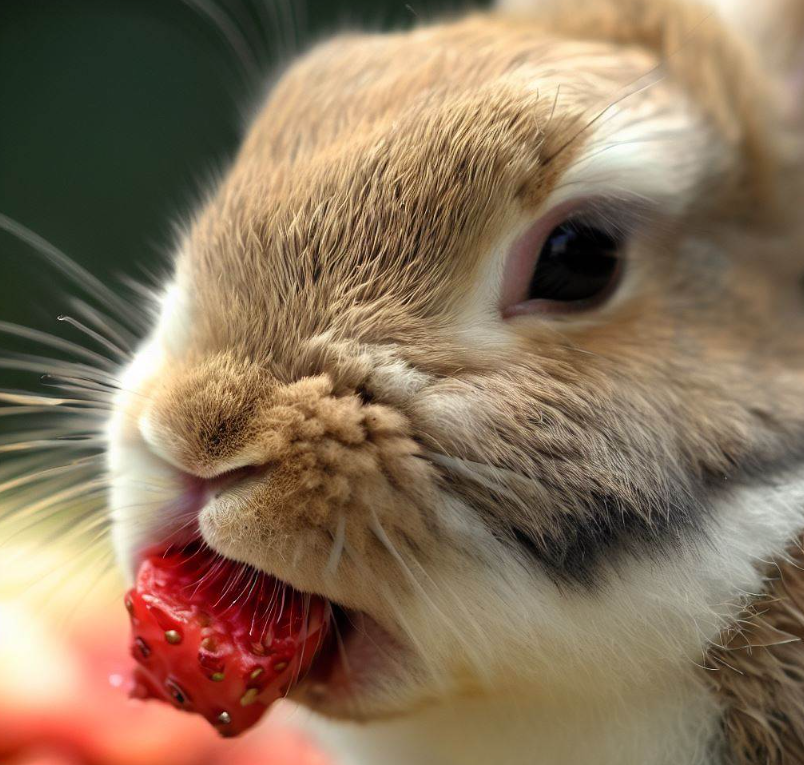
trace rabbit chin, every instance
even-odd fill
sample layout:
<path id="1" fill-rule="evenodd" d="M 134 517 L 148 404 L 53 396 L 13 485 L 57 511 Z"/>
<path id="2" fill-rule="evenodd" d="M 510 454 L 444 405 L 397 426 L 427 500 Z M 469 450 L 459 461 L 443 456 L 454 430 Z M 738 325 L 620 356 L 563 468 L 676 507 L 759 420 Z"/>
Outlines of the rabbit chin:
<path id="1" fill-rule="evenodd" d="M 383 687 L 381 704 L 407 713 L 358 726 L 328 718 L 340 716 L 333 708 L 311 706 L 327 716 L 300 717 L 300 722 L 349 765 L 408 765 L 412 763 L 477 765 L 500 762 L 510 765 L 589 763 L 596 765 L 709 765 L 720 760 L 722 709 L 700 670 L 701 655 L 723 625 L 733 617 L 742 593 L 761 591 L 762 578 L 750 562 L 763 559 L 762 549 L 779 551 L 802 531 L 804 498 L 804 474 L 796 474 L 775 485 L 740 488 L 715 508 L 713 536 L 664 561 L 635 561 L 598 592 L 577 599 L 564 592 L 565 611 L 574 615 L 576 634 L 564 633 L 566 652 L 560 657 L 550 627 L 559 631 L 568 624 L 544 624 L 545 610 L 530 612 L 531 641 L 511 647 L 504 622 L 493 618 L 495 603 L 486 600 L 492 589 L 478 590 L 470 607 L 487 631 L 485 645 L 497 644 L 517 653 L 501 663 L 499 655 L 488 654 L 488 665 L 497 676 L 483 687 L 454 686 L 452 694 L 434 703 L 421 704 L 421 688 L 413 694 L 403 678 Z M 695 624 L 698 634 L 687 644 L 688 656 L 681 658 L 685 620 Z M 522 589 L 522 611 L 535 607 L 538 599 L 532 590 Z M 505 577 L 507 564 L 501 560 L 497 575 Z M 445 689 L 431 687 L 431 698 Z M 652 636 L 645 622 L 653 622 Z"/>
<path id="2" fill-rule="evenodd" d="M 290 695 L 292 700 L 322 715 L 335 720 L 367 722 L 405 717 L 424 706 L 430 694 L 426 681 L 420 672 L 421 664 L 415 652 L 394 637 L 370 617 L 363 613 L 335 608 L 334 620 L 336 633 L 313 664 L 308 673 Z"/>

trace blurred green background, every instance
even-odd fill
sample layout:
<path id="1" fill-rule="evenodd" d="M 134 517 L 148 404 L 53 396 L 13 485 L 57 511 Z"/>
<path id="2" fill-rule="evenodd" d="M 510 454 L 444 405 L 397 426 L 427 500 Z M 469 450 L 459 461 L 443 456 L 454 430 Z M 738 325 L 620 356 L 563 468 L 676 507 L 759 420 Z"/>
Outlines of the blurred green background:
<path id="1" fill-rule="evenodd" d="M 0 212 L 43 236 L 109 284 L 119 275 L 163 270 L 172 241 L 174 222 L 186 216 L 217 171 L 225 167 L 242 133 L 245 117 L 289 57 L 326 35 L 344 28 L 378 29 L 411 25 L 468 4 L 433 0 L 103 0 L 0 0 Z M 55 316 L 65 310 L 65 282 L 9 235 L 0 230 L 0 319 L 59 332 Z M 25 349 L 25 343 L 0 337 L 0 348 Z M 5 370 L 3 388 L 13 376 Z"/>

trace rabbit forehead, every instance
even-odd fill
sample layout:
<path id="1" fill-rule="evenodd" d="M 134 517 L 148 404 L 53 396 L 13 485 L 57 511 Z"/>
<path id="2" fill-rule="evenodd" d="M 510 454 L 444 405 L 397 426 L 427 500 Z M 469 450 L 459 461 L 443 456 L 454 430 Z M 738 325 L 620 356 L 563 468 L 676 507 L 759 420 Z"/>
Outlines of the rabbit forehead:
<path id="1" fill-rule="evenodd" d="M 434 315 L 462 321 L 468 297 L 497 276 L 487 255 L 526 219 L 536 217 L 559 184 L 582 195 L 602 173 L 617 182 L 618 195 L 632 182 L 634 194 L 687 203 L 701 168 L 714 165 L 701 155 L 712 147 L 686 98 L 669 84 L 655 81 L 643 88 L 642 75 L 655 69 L 656 59 L 643 50 L 617 48 L 609 44 L 560 40 L 533 26 L 527 28 L 487 18 L 387 38 L 350 37 L 323 46 L 290 70 L 260 113 L 230 174 L 190 231 L 183 270 L 204 322 L 193 335 L 219 346 L 244 342 L 244 327 L 252 326 L 263 339 L 271 330 L 241 317 L 291 315 L 307 336 L 341 325 L 347 335 L 383 316 L 385 340 L 410 340 Z M 629 132 L 623 146 L 600 145 L 619 130 Z M 663 152 L 657 136 L 672 134 L 676 151 Z"/>

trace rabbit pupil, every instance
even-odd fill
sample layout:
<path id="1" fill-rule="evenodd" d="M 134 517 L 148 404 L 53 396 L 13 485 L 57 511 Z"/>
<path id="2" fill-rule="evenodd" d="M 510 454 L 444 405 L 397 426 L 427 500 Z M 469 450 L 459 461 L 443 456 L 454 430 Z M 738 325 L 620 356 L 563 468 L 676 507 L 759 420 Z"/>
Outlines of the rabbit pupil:
<path id="1" fill-rule="evenodd" d="M 553 230 L 542 247 L 530 285 L 528 299 L 567 302 L 589 300 L 600 296 L 612 283 L 618 272 L 620 243 L 612 234 L 592 225 L 569 222 L 564 222 Z"/>

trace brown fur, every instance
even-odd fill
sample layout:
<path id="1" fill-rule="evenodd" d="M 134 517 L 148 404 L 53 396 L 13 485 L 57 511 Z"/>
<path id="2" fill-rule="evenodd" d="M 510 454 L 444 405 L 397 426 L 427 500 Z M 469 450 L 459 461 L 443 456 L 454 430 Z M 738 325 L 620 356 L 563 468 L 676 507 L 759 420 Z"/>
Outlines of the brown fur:
<path id="1" fill-rule="evenodd" d="M 704 532 L 710 506 L 731 489 L 786 470 L 804 435 L 804 318 L 793 274 L 802 267 L 800 221 L 787 184 L 792 167 L 778 143 L 780 115 L 754 52 L 721 23 L 690 4 L 668 0 L 572 2 L 528 20 L 486 14 L 393 36 L 344 36 L 315 49 L 287 72 L 260 113 L 230 171 L 188 231 L 177 266 L 189 301 L 188 342 L 143 384 L 144 397 L 128 402 L 132 432 L 145 416 L 173 463 L 203 477 L 246 464 L 260 469 L 233 502 L 210 511 L 205 532 L 218 549 L 384 620 L 394 630 L 386 589 L 366 586 L 377 581 L 401 591 L 410 585 L 393 571 L 390 543 L 421 565 L 467 554 L 438 515 L 438 498 L 459 499 L 496 539 L 526 547 L 552 578 L 594 585 L 596 571 L 629 557 L 672 554 L 672 546 Z M 627 93 L 624 108 L 642 107 L 654 116 L 694 110 L 723 165 L 704 152 L 684 159 L 700 165 L 703 178 L 676 213 L 648 215 L 653 225 L 629 242 L 631 292 L 588 321 L 516 321 L 488 338 L 461 324 L 470 304 L 499 320 L 497 302 L 473 300 L 493 251 L 558 188 L 608 106 Z M 798 708 L 788 667 L 802 664 L 792 648 L 782 645 L 737 657 L 754 670 L 711 676 L 728 709 L 728 739 L 738 753 L 775 744 L 775 757 L 802 744 L 798 727 L 785 733 L 772 718 Z M 343 517 L 349 549 L 364 553 L 360 563 L 345 557 L 334 578 L 320 575 Z M 799 629 L 792 601 L 751 629 Z M 752 713 L 745 705 L 766 670 L 777 693 L 758 696 Z M 660 65 L 667 76 L 642 94 L 632 87 Z M 558 79 L 571 82 L 561 95 L 551 85 Z M 378 527 L 391 542 L 378 545 Z"/>
<path id="2" fill-rule="evenodd" d="M 306 378 L 285 386 L 269 379 L 257 365 L 247 365 L 224 355 L 209 359 L 176 376 L 155 393 L 156 407 L 151 411 L 152 425 L 167 436 L 161 443 L 187 472 L 200 476 L 220 474 L 222 465 L 235 458 L 238 466 L 251 465 L 264 466 L 255 489 L 239 512 L 246 528 L 249 513 L 270 513 L 283 524 L 274 528 L 276 534 L 299 534 L 308 526 L 326 526 L 333 515 L 348 510 L 353 523 L 359 514 L 370 516 L 373 506 L 384 506 L 383 496 L 402 486 L 425 485 L 430 479 L 427 463 L 413 458 L 421 451 L 410 437 L 408 422 L 397 411 L 380 405 L 365 404 L 355 394 L 334 395 L 332 382 L 324 376 Z"/>
<path id="3" fill-rule="evenodd" d="M 722 635 L 723 646 L 709 652 L 707 678 L 720 698 L 724 708 L 723 726 L 727 765 L 797 765 L 804 760 L 804 552 L 796 545 L 788 559 L 780 561 L 769 570 L 767 592 L 753 603 L 736 627 Z"/>
<path id="4" fill-rule="evenodd" d="M 571 2 L 548 2 L 539 15 L 547 28 L 577 39 L 598 39 L 646 48 L 657 54 L 660 68 L 673 80 L 682 84 L 709 116 L 731 148 L 745 160 L 745 164 L 734 168 L 735 174 L 727 185 L 747 209 L 760 202 L 764 209 L 773 196 L 776 158 L 768 141 L 769 117 L 775 110 L 773 99 L 763 83 L 756 53 L 745 41 L 739 39 L 708 9 L 695 2 L 676 0 L 582 0 Z M 733 197 L 724 204 L 735 204 Z"/>

